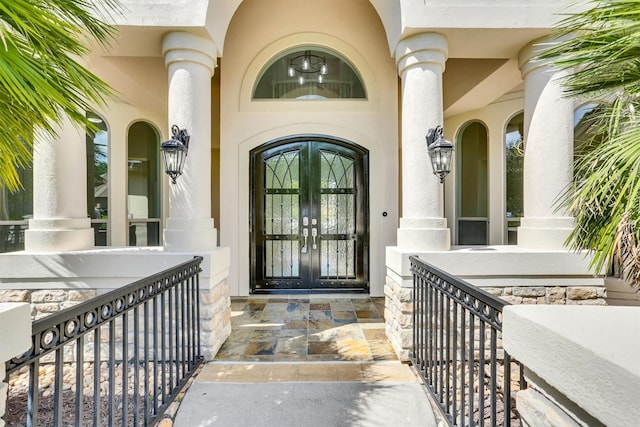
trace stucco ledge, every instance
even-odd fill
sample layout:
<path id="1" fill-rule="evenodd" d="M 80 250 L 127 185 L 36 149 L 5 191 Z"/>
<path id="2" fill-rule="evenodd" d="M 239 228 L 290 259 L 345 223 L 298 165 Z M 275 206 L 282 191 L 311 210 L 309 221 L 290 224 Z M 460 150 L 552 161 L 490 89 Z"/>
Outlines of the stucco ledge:
<path id="1" fill-rule="evenodd" d="M 631 426 L 640 418 L 640 406 L 636 405 L 640 386 L 640 366 L 637 362 L 637 356 L 640 351 L 640 307 L 549 306 L 521 306 L 506 306 L 503 313 L 503 347 L 515 358 L 524 364 L 534 387 L 539 389 L 565 408 L 579 408 L 578 412 L 586 414 L 604 425 Z M 584 419 L 579 413 L 575 418 Z"/>
<path id="2" fill-rule="evenodd" d="M 0 335 L 3 343 L 0 347 L 0 363 L 5 362 L 23 353 L 29 349 L 31 345 L 32 324 L 31 319 L 31 308 L 29 303 L 0 303 Z"/>

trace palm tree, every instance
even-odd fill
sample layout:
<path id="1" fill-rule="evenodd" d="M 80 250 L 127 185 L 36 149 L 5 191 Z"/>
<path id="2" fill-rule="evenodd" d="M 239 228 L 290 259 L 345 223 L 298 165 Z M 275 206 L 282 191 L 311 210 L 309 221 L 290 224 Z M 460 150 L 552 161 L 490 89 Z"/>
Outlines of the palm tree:
<path id="1" fill-rule="evenodd" d="M 590 9 L 569 16 L 560 23 L 557 34 L 560 41 L 545 52 L 539 59 L 553 61 L 560 67 L 575 70 L 566 79 L 567 94 L 591 100 L 596 99 L 604 101 L 594 110 L 585 146 L 577 155 L 574 184 L 567 192 L 564 204 L 575 218 L 576 225 L 567 242 L 572 249 L 593 251 L 594 257 L 590 266 L 597 273 L 609 268 L 615 258 L 620 277 L 637 286 L 640 282 L 640 129 L 636 111 L 640 111 L 640 5 L 637 0 L 605 0 L 592 2 Z"/>
<path id="2" fill-rule="evenodd" d="M 34 128 L 53 134 L 54 124 L 64 115 L 68 115 L 73 121 L 83 126 L 93 126 L 85 119 L 85 112 L 103 104 L 106 98 L 112 94 L 108 85 L 84 68 L 78 61 L 89 49 L 84 45 L 92 39 L 103 45 L 113 36 L 113 28 L 105 23 L 108 11 L 117 11 L 117 0 L 0 0 L 0 186 L 14 191 L 20 188 L 18 169 L 27 166 L 31 160 Z"/>

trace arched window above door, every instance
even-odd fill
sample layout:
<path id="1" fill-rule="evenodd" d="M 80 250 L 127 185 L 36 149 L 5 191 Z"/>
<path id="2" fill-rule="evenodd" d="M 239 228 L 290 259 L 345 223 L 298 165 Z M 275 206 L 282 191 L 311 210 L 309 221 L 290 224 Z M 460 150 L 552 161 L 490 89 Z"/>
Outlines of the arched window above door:
<path id="1" fill-rule="evenodd" d="M 258 79 L 253 91 L 253 99 L 296 99 L 300 100 L 345 98 L 366 99 L 367 97 L 363 82 L 354 66 L 338 53 L 329 49 L 316 47 L 300 47 L 288 51 L 276 57 L 266 66 Z"/>

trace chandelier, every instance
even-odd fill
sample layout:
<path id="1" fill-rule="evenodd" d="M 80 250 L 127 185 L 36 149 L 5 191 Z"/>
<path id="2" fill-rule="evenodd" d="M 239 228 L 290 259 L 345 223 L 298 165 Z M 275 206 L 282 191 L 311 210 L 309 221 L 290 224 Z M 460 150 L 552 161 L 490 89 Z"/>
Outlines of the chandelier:
<path id="1" fill-rule="evenodd" d="M 288 68 L 288 76 L 293 78 L 296 77 L 300 85 L 304 85 L 307 79 L 313 79 L 315 78 L 318 84 L 324 83 L 324 77 L 328 71 L 326 60 L 326 58 L 313 54 L 307 49 L 303 54 L 294 57 L 290 60 Z"/>

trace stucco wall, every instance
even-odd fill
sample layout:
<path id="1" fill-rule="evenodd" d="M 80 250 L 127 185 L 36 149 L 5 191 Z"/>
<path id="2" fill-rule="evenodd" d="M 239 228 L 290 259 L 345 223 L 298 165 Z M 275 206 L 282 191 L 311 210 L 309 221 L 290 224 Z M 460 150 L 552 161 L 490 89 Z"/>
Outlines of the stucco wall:
<path id="1" fill-rule="evenodd" d="M 236 13 L 228 31 L 221 64 L 221 175 L 226 179 L 221 191 L 221 245 L 232 247 L 231 294 L 242 295 L 249 293 L 249 150 L 274 139 L 302 133 L 323 134 L 348 140 L 367 148 L 370 153 L 370 274 L 372 295 L 382 295 L 384 280 L 384 247 L 394 244 L 398 217 L 398 179 L 397 70 L 386 46 L 385 34 L 378 16 L 368 1 L 326 1 L 310 15 L 306 5 L 282 0 L 266 2 L 245 0 Z M 262 68 L 275 56 L 287 49 L 303 45 L 326 46 L 347 58 L 361 74 L 367 90 L 368 100 L 264 100 L 251 102 L 251 90 Z"/>

